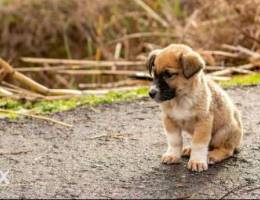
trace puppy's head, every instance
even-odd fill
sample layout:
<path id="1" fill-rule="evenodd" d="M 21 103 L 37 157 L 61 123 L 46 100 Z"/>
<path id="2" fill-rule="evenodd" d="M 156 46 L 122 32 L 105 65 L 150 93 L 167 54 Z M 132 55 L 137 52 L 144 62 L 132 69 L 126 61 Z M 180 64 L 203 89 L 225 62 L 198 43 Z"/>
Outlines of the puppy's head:
<path id="1" fill-rule="evenodd" d="M 181 96 L 188 92 L 191 87 L 193 86 L 193 82 L 199 74 L 200 71 L 204 68 L 205 64 L 203 60 L 199 54 L 193 51 L 190 47 L 183 45 L 179 45 L 171 45 L 163 49 L 156 50 L 152 51 L 148 57 L 147 62 L 147 67 L 149 72 L 153 77 L 153 83 L 149 92 L 149 96 L 157 102 L 161 102 L 173 99 L 177 96 Z"/>

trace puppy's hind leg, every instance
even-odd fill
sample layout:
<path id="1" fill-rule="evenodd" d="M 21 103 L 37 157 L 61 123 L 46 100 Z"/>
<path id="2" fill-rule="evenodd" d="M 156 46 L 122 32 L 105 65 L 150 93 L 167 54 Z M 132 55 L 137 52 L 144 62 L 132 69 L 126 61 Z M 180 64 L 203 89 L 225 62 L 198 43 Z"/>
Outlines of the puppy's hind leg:
<path id="1" fill-rule="evenodd" d="M 242 137 L 243 133 L 241 128 L 237 126 L 231 126 L 231 127 L 220 130 L 218 135 L 212 140 L 212 144 L 213 150 L 209 151 L 208 158 L 209 164 L 213 164 L 219 162 L 220 162 L 234 155 L 238 150 Z"/>
<path id="2" fill-rule="evenodd" d="M 209 164 L 214 164 L 218 162 L 220 162 L 230 157 L 234 154 L 234 150 L 233 148 L 229 148 L 221 147 L 219 148 L 215 148 L 211 151 L 209 151 L 208 156 L 208 160 Z"/>

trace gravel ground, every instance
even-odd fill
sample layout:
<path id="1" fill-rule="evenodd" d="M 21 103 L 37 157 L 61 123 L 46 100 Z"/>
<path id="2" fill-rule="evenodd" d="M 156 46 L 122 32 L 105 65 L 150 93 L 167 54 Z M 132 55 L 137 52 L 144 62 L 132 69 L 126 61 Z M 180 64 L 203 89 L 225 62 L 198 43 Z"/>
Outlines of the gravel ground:
<path id="1" fill-rule="evenodd" d="M 88 107 L 82 107 L 66 112 L 53 114 L 52 117 L 75 125 L 71 129 L 58 125 L 53 125 L 42 121 L 29 119 L 11 120 L 0 120 L 0 149 L 6 150 L 0 154 L 0 170 L 4 173 L 8 172 L 7 177 L 9 184 L 0 184 L 0 198 L 7 198 L 252 198 L 260 198 L 260 87 L 246 87 L 242 88 L 229 89 L 228 92 L 234 101 L 242 111 L 245 132 L 244 145 L 241 152 L 232 158 L 221 163 L 210 167 L 208 171 L 201 173 L 189 172 L 186 167 L 188 159 L 183 159 L 182 164 L 166 166 L 160 163 L 160 158 L 166 149 L 166 143 L 160 119 L 160 112 L 158 106 L 153 102 L 147 99 L 109 105 L 103 105 L 92 108 Z M 0 180 L 6 177 L 2 175 Z"/>

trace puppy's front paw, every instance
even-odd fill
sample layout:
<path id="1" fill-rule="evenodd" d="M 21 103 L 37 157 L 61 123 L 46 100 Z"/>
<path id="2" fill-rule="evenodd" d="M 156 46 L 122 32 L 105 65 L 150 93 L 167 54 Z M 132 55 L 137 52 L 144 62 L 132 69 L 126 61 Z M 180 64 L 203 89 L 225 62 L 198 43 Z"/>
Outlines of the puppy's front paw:
<path id="1" fill-rule="evenodd" d="M 178 157 L 174 155 L 167 153 L 166 153 L 162 156 L 161 161 L 163 164 L 175 164 L 180 163 L 180 157 Z"/>
<path id="2" fill-rule="evenodd" d="M 202 161 L 192 160 L 190 159 L 188 163 L 188 169 L 194 171 L 199 172 L 204 171 L 208 169 L 208 165 L 206 161 Z"/>

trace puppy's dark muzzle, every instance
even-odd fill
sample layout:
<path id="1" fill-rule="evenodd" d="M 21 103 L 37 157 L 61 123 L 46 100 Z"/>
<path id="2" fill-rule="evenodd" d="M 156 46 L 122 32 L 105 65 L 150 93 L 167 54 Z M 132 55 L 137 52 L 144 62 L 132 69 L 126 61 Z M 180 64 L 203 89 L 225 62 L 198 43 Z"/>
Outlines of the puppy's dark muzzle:
<path id="1" fill-rule="evenodd" d="M 154 89 L 151 89 L 149 92 L 149 95 L 153 100 L 157 94 L 158 91 Z"/>

